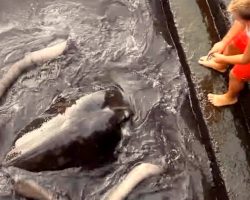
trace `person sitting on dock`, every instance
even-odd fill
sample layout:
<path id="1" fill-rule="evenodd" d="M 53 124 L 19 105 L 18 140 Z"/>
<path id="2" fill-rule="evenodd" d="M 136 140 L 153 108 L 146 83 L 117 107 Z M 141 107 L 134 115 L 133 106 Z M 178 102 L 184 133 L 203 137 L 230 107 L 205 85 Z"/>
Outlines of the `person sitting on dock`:
<path id="1" fill-rule="evenodd" d="M 223 73 L 227 70 L 228 64 L 234 65 L 229 75 L 229 84 L 228 91 L 223 94 L 208 94 L 208 100 L 215 106 L 223 106 L 235 104 L 238 100 L 238 96 L 240 92 L 244 87 L 244 83 L 250 80 L 250 15 L 250 0 L 232 0 L 228 6 L 228 10 L 232 15 L 234 21 L 231 27 L 227 33 L 222 40 L 216 43 L 208 53 L 208 55 L 200 58 L 198 62 L 202 65 L 206 67 L 211 68 L 215 70 Z"/>

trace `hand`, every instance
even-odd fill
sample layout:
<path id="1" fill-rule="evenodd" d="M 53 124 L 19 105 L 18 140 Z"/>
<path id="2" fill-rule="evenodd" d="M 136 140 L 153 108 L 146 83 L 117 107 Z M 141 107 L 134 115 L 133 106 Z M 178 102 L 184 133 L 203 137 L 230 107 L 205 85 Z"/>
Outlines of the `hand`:
<path id="1" fill-rule="evenodd" d="M 211 50 L 209 51 L 208 55 L 209 55 L 216 53 L 222 53 L 224 51 L 225 47 L 225 43 L 222 41 L 215 43 Z"/>
<path id="2" fill-rule="evenodd" d="M 214 53 L 213 56 L 213 60 L 218 63 L 226 63 L 226 56 L 222 54 L 216 53 Z"/>

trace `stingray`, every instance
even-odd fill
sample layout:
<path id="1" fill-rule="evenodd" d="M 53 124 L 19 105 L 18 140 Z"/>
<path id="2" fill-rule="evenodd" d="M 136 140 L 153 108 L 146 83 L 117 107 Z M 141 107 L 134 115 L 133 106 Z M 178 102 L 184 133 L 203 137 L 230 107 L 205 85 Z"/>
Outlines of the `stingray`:
<path id="1" fill-rule="evenodd" d="M 73 167 L 83 166 L 93 168 L 104 162 L 107 162 L 113 155 L 116 146 L 121 138 L 121 129 L 123 125 L 133 115 L 128 104 L 124 99 L 121 90 L 117 89 L 104 90 L 86 95 L 77 100 L 71 107 L 66 108 L 68 103 L 64 102 L 58 106 L 52 106 L 46 114 L 59 113 L 52 118 L 45 115 L 34 120 L 21 131 L 18 138 L 11 149 L 7 154 L 2 164 L 5 167 L 12 166 L 31 171 L 58 170 Z M 61 55 L 67 48 L 67 41 L 58 44 L 29 54 L 19 61 L 13 64 L 0 81 L 0 98 L 22 73 L 36 64 L 40 64 Z M 163 173 L 162 167 L 148 163 L 141 163 L 129 172 L 125 179 L 108 192 L 102 199 L 109 200 L 123 200 L 140 182 L 149 177 Z M 44 188 L 33 180 L 19 179 L 14 181 L 14 190 L 21 195 L 29 198 L 47 200 L 54 199 L 54 193 Z M 33 129 L 36 124 L 40 124 L 38 128 Z M 58 199 L 65 199 L 61 197 Z"/>
<path id="2" fill-rule="evenodd" d="M 80 98 L 70 107 L 66 108 L 64 112 L 60 113 L 44 122 L 40 127 L 25 133 L 22 132 L 21 137 L 17 139 L 11 149 L 7 154 L 2 164 L 4 166 L 13 166 L 32 171 L 58 170 L 72 167 L 85 166 L 89 168 L 93 167 L 104 161 L 109 160 L 110 155 L 113 155 L 114 150 L 121 137 L 121 129 L 125 121 L 129 119 L 132 113 L 127 102 L 124 99 L 121 91 L 115 87 L 111 89 L 98 91 L 84 96 Z M 27 127 L 23 130 L 29 130 Z M 31 125 L 26 126 L 31 128 Z"/>

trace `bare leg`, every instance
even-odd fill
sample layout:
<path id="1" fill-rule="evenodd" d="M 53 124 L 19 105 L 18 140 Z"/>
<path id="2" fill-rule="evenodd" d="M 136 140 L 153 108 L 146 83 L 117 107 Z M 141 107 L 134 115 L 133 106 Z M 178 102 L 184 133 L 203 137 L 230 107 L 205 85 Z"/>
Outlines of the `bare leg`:
<path id="1" fill-rule="evenodd" d="M 238 96 L 239 92 L 243 89 L 244 85 L 244 81 L 237 79 L 233 74 L 231 70 L 229 77 L 229 86 L 228 91 L 224 94 L 220 95 L 212 94 L 208 94 L 208 100 L 215 106 L 223 106 L 235 104 L 238 100 Z"/>
<path id="2" fill-rule="evenodd" d="M 214 61 L 212 57 L 209 60 L 208 56 L 204 56 L 199 59 L 198 63 L 206 67 L 211 68 L 217 71 L 222 72 L 222 73 L 226 71 L 228 64 L 226 63 L 218 63 Z M 225 55 L 234 55 L 241 54 L 241 52 L 237 49 L 233 43 L 229 44 L 226 48 L 223 53 Z"/>

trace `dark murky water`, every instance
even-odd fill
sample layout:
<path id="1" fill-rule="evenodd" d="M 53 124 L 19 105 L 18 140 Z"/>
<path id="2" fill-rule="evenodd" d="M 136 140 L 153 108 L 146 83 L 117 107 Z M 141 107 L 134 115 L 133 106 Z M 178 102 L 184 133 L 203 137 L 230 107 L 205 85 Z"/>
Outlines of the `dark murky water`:
<path id="1" fill-rule="evenodd" d="M 209 168 L 209 162 L 204 148 L 199 141 L 199 132 L 189 104 L 187 85 L 186 80 L 182 72 L 176 51 L 165 39 L 157 26 L 165 27 L 156 18 L 157 10 L 154 5 L 142 0 L 121 0 L 117 1 L 105 0 L 88 1 L 84 0 L 44 1 L 27 0 L 23 1 L 11 0 L 2 0 L 0 4 L 0 63 L 2 75 L 13 62 L 23 57 L 25 53 L 39 49 L 63 39 L 72 38 L 77 47 L 56 59 L 39 66 L 22 75 L 10 89 L 1 103 L 0 110 L 0 135 L 1 141 L 0 152 L 1 160 L 9 149 L 17 133 L 30 122 L 44 112 L 49 106 L 54 98 L 60 94 L 70 97 L 80 96 L 116 84 L 122 87 L 135 112 L 133 125 L 126 127 L 122 141 L 117 149 L 118 157 L 115 161 L 93 170 L 70 169 L 62 171 L 34 173 L 27 172 L 16 169 L 13 173 L 20 174 L 35 179 L 46 187 L 65 192 L 73 199 L 100 199 L 102 195 L 126 175 L 135 164 L 142 162 L 149 162 L 163 166 L 166 170 L 163 176 L 154 177 L 144 181 L 127 199 L 212 199 L 212 180 Z M 0 185 L 0 192 L 11 198 L 9 181 L 3 176 Z"/>

